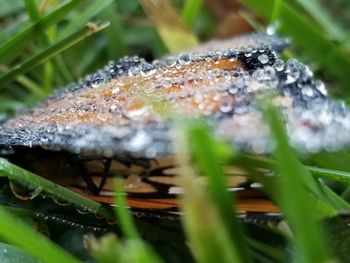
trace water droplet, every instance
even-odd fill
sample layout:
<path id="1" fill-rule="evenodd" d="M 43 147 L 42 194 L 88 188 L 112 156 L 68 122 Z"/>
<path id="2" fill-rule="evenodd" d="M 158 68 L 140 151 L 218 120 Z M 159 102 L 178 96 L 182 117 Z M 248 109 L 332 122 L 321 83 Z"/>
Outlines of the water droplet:
<path id="1" fill-rule="evenodd" d="M 51 198 L 53 201 L 55 203 L 61 206 L 66 206 L 70 205 L 70 201 L 69 203 L 68 201 L 55 196 L 51 196 Z"/>
<path id="2" fill-rule="evenodd" d="M 112 88 L 112 89 L 111 93 L 114 94 L 118 94 L 120 91 L 120 86 L 116 84 L 117 85 L 113 85 Z"/>
<path id="3" fill-rule="evenodd" d="M 160 82 L 160 85 L 166 88 L 170 88 L 172 85 L 172 80 L 169 78 L 162 78 Z"/>
<path id="4" fill-rule="evenodd" d="M 38 187 L 38 188 L 33 187 L 28 185 L 24 185 L 23 183 L 17 181 L 11 180 L 9 180 L 10 189 L 15 196 L 17 198 L 23 201 L 31 200 L 38 196 L 42 191 L 42 189 Z"/>
<path id="5" fill-rule="evenodd" d="M 322 93 L 320 94 L 324 94 L 322 95 L 327 96 L 328 93 L 327 92 L 324 82 L 320 81 L 321 80 L 316 80 L 315 83 L 316 89 Z"/>
<path id="6" fill-rule="evenodd" d="M 304 86 L 301 91 L 303 95 L 310 97 L 313 97 L 315 94 L 315 92 L 312 87 L 308 86 Z"/>
<path id="7" fill-rule="evenodd" d="M 244 56 L 247 57 L 251 57 L 252 55 L 252 53 L 248 51 L 246 51 L 245 53 L 244 51 Z"/>
<path id="8" fill-rule="evenodd" d="M 233 84 L 229 87 L 228 92 L 233 95 L 237 94 L 239 90 L 239 86 L 235 84 Z"/>
<path id="9" fill-rule="evenodd" d="M 249 86 L 252 92 L 258 90 L 263 89 L 271 89 L 276 87 L 278 83 L 278 79 L 274 68 L 270 66 L 263 67 L 265 68 L 255 70 L 252 75 L 252 76 L 255 81 L 252 85 Z"/>
<path id="10" fill-rule="evenodd" d="M 147 64 L 146 62 L 141 65 L 141 75 L 145 76 L 149 76 L 154 74 L 156 73 L 156 69 L 155 68 L 152 64 L 148 63 Z"/>
<path id="11" fill-rule="evenodd" d="M 137 152 L 143 150 L 152 142 L 152 138 L 144 131 L 140 130 L 129 140 L 127 141 L 125 141 L 125 149 L 132 152 Z"/>
<path id="12" fill-rule="evenodd" d="M 191 57 L 187 54 L 183 54 L 181 55 L 180 55 L 179 59 L 179 63 L 182 65 L 189 64 L 191 61 Z"/>
<path id="13" fill-rule="evenodd" d="M 221 111 L 225 113 L 226 113 L 230 112 L 233 108 L 233 98 L 229 97 L 231 96 L 227 96 L 222 98 L 221 98 L 219 102 L 219 106 L 220 110 Z"/>
<path id="14" fill-rule="evenodd" d="M 107 224 L 110 225 L 116 225 L 117 223 L 118 222 L 114 219 L 111 218 L 107 219 Z"/>
<path id="15" fill-rule="evenodd" d="M 92 212 L 90 210 L 85 207 L 75 206 L 75 209 L 78 213 L 83 214 L 88 214 Z"/>
<path id="16" fill-rule="evenodd" d="M 274 23 L 268 25 L 266 29 L 266 33 L 269 35 L 275 35 L 280 26 L 280 21 L 277 21 L 273 22 Z"/>
<path id="17" fill-rule="evenodd" d="M 98 72 L 94 74 L 91 77 L 91 87 L 96 88 L 97 88 L 106 83 L 107 81 L 107 77 L 105 73 L 101 72 Z"/>
<path id="18" fill-rule="evenodd" d="M 125 115 L 127 117 L 131 119 L 136 120 L 141 119 L 149 114 L 150 110 L 150 108 L 146 100 L 139 96 L 135 96 L 128 99 L 124 107 L 123 108 L 123 112 Z"/>
<path id="19" fill-rule="evenodd" d="M 298 66 L 298 62 L 295 60 L 289 60 L 286 65 L 286 69 L 285 71 L 287 74 L 286 84 L 290 84 L 295 82 L 299 79 L 300 75 L 300 71 Z"/>
<path id="20" fill-rule="evenodd" d="M 281 59 L 277 59 L 273 65 L 273 66 L 276 70 L 277 71 L 282 71 L 284 68 L 285 64 L 283 60 Z"/>
<path id="21" fill-rule="evenodd" d="M 258 56 L 258 61 L 259 59 L 260 63 L 265 64 L 269 61 L 269 59 L 267 55 L 266 54 L 262 54 Z"/>
<path id="22" fill-rule="evenodd" d="M 170 67 L 172 67 L 176 65 L 176 59 L 173 57 L 168 57 L 165 62 L 166 62 L 166 65 Z"/>

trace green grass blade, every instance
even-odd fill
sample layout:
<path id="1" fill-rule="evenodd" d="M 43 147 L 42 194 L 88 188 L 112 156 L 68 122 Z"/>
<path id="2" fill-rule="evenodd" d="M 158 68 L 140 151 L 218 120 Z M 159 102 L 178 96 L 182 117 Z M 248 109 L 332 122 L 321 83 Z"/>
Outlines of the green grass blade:
<path id="1" fill-rule="evenodd" d="M 194 47 L 198 45 L 198 41 L 196 37 L 186 28 L 181 19 L 176 12 L 171 4 L 170 0 L 155 1 L 149 0 L 140 0 L 141 5 L 156 28 L 159 35 L 169 52 L 174 53 Z"/>
<path id="2" fill-rule="evenodd" d="M 32 40 L 37 33 L 38 29 L 43 30 L 55 24 L 67 15 L 68 11 L 69 12 L 84 2 L 84 0 L 71 0 L 61 6 L 51 13 L 45 16 L 35 23 L 28 28 L 18 34 L 10 39 L 2 45 L 0 47 L 0 62 L 3 63 L 7 60 L 16 56 L 18 54 L 13 50 L 18 50 L 24 45 L 28 42 Z"/>
<path id="3" fill-rule="evenodd" d="M 113 0 L 94 0 L 96 1 L 91 1 L 87 7 L 84 10 L 80 11 L 76 11 L 76 13 L 66 26 L 60 31 L 59 36 L 60 39 L 64 38 L 68 36 L 73 33 L 84 24 L 87 23 L 87 22 L 113 3 Z M 113 7 L 108 7 L 111 8 Z"/>
<path id="4" fill-rule="evenodd" d="M 295 44 L 305 51 L 314 61 L 320 64 L 332 75 L 340 81 L 345 89 L 349 88 L 350 78 L 349 72 L 350 64 L 350 58 L 342 49 L 336 46 L 313 22 L 291 6 L 285 1 L 281 1 L 279 21 L 280 23 L 280 32 L 289 36 L 291 36 Z M 263 1 L 257 0 L 241 0 L 246 6 L 256 11 L 268 21 L 269 21 L 275 0 L 267 0 Z M 343 91 L 349 93 L 350 89 Z"/>
<path id="5" fill-rule="evenodd" d="M 123 187 L 123 181 L 119 180 L 118 180 L 114 183 L 116 184 L 115 197 L 115 204 L 117 205 L 116 209 L 117 215 L 118 218 L 122 229 L 125 235 L 129 238 L 139 238 L 139 236 L 135 226 L 133 222 L 133 220 L 126 207 L 127 206 L 124 194 L 125 195 Z"/>
<path id="6" fill-rule="evenodd" d="M 0 177 L 7 177 L 11 180 L 17 181 L 36 189 L 40 189 L 46 193 L 51 195 L 55 198 L 64 200 L 78 207 L 80 207 L 89 211 L 96 214 L 99 214 L 107 218 L 110 218 L 110 215 L 104 208 L 101 204 L 80 195 L 54 183 L 46 179 L 34 174 L 19 167 L 7 161 L 6 159 L 0 158 Z"/>
<path id="7" fill-rule="evenodd" d="M 71 35 L 48 48 L 24 62 L 19 66 L 0 76 L 0 84 L 3 88 L 5 86 L 1 85 L 9 81 L 13 80 L 17 75 L 22 74 L 28 71 L 34 67 L 44 62 L 72 46 L 76 44 L 85 38 L 93 34 L 98 32 L 108 26 L 108 24 L 104 24 L 100 25 L 94 24 L 89 23 L 83 28 Z"/>
<path id="8" fill-rule="evenodd" d="M 24 0 L 24 1 L 28 15 L 30 16 L 30 18 L 33 22 L 37 22 L 40 18 L 41 16 L 34 0 Z"/>
<path id="9" fill-rule="evenodd" d="M 53 67 L 50 60 L 47 60 L 44 65 L 43 72 L 42 85 L 44 90 L 49 91 L 51 90 L 51 85 L 53 77 Z M 25 5 L 28 13 L 33 23 L 37 22 L 41 17 L 41 15 L 37 6 L 34 0 L 25 0 Z M 44 48 L 50 45 L 50 40 L 48 36 L 48 33 L 44 31 L 46 30 L 41 29 L 37 31 L 40 33 L 41 44 Z"/>
<path id="10" fill-rule="evenodd" d="M 295 234 L 296 245 L 300 254 L 299 262 L 329 262 L 331 258 L 324 237 L 321 232 L 314 205 L 310 196 L 306 191 L 302 178 L 307 177 L 311 179 L 311 174 L 299 162 L 294 155 L 288 144 L 288 140 L 282 124 L 281 118 L 276 109 L 269 107 L 266 112 L 266 116 L 269 122 L 272 133 L 277 142 L 275 154 L 279 162 L 277 169 L 282 177 L 279 181 L 279 188 L 280 199 L 278 200 L 279 204 Z"/>
<path id="11" fill-rule="evenodd" d="M 16 81 L 22 85 L 28 90 L 33 93 L 33 94 L 39 98 L 44 99 L 42 98 L 46 97 L 46 93 L 35 83 L 30 79 L 23 75 L 21 75 L 16 78 Z"/>
<path id="12" fill-rule="evenodd" d="M 41 235 L 37 232 L 31 229 L 29 226 L 22 222 L 17 218 L 13 216 L 3 208 L 0 207 L 0 236 L 8 242 L 15 245 L 21 247 L 25 251 L 39 259 L 43 260 L 44 262 L 53 263 L 59 262 L 76 263 L 81 262 L 75 258 L 67 252 L 50 241 L 45 237 Z"/>
<path id="13" fill-rule="evenodd" d="M 211 187 L 205 187 L 195 182 L 196 175 L 193 164 L 190 160 L 190 146 L 189 141 L 198 132 L 197 126 L 180 125 L 174 132 L 176 159 L 179 166 L 181 176 L 180 181 L 184 189 L 184 193 L 181 198 L 181 206 L 184 213 L 183 220 L 183 225 L 189 241 L 191 249 L 198 262 L 203 263 L 218 261 L 219 262 L 250 262 L 250 255 L 246 254 L 245 245 L 245 239 L 243 235 L 234 236 L 233 233 L 240 233 L 241 229 L 238 224 L 230 225 L 236 218 L 233 208 L 232 199 L 228 196 L 224 177 L 217 180 L 207 178 Z M 203 142 L 201 137 L 199 141 L 192 143 L 195 145 L 193 150 L 196 151 L 200 140 L 204 148 L 203 152 L 207 153 L 212 157 L 217 149 L 211 146 L 212 138 L 208 141 Z M 209 168 L 217 175 L 222 176 L 215 158 L 208 165 L 215 163 L 214 167 Z M 207 176 L 207 165 L 203 166 L 197 165 Z M 212 185 L 212 181 L 220 181 L 218 186 Z M 222 215 L 222 210 L 227 211 L 226 215 Z M 206 139 L 207 133 L 205 129 L 204 136 Z M 199 131 L 203 131 L 201 126 Z M 239 250 L 242 246 L 244 250 Z M 235 225 L 237 228 L 232 230 Z M 213 191 L 216 193 L 209 193 Z"/>
<path id="14" fill-rule="evenodd" d="M 117 59 L 127 54 L 127 47 L 125 43 L 123 30 L 121 24 L 119 15 L 116 11 L 111 8 L 107 8 L 100 14 L 101 18 L 105 21 L 109 21 L 110 25 L 107 29 L 103 31 L 103 33 L 106 39 L 107 43 L 109 59 Z"/>
<path id="15" fill-rule="evenodd" d="M 241 226 L 237 220 L 232 208 L 235 206 L 235 200 L 227 190 L 227 184 L 226 179 L 219 164 L 219 160 L 217 158 L 215 145 L 211 136 L 206 128 L 200 125 L 197 126 L 190 129 L 189 134 L 189 138 L 193 151 L 194 157 L 198 163 L 198 167 L 203 174 L 207 176 L 208 180 L 208 192 L 216 205 L 220 215 L 224 222 L 227 229 L 232 235 L 233 241 L 236 247 L 236 251 L 242 262 L 250 262 L 251 260 L 249 256 L 248 250 L 244 242 L 244 237 Z"/>
<path id="16" fill-rule="evenodd" d="M 274 3 L 271 16 L 270 23 L 278 22 L 276 21 L 279 19 L 281 11 L 281 4 L 283 0 L 275 0 Z"/>
<path id="17" fill-rule="evenodd" d="M 324 8 L 320 2 L 316 0 L 296 0 L 313 18 L 318 24 L 322 26 L 331 38 L 339 41 L 344 40 L 347 34 L 347 32 L 341 28 L 338 24 L 328 13 Z"/>
<path id="18" fill-rule="evenodd" d="M 184 6 L 183 6 L 181 15 L 183 23 L 189 28 L 193 28 L 194 24 L 194 23 L 200 12 L 203 2 L 203 0 L 187 0 L 185 1 L 184 2 Z"/>

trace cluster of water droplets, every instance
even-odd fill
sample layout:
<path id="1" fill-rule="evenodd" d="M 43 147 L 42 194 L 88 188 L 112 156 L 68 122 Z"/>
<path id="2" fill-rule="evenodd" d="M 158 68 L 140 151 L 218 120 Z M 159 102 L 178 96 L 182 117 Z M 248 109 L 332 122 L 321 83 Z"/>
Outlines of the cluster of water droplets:
<path id="1" fill-rule="evenodd" d="M 272 97 L 275 104 L 283 110 L 292 144 L 301 150 L 312 151 L 335 148 L 350 144 L 350 139 L 346 134 L 348 127 L 347 123 L 349 114 L 347 109 L 340 111 L 340 102 L 331 103 L 327 96 L 325 85 L 320 81 L 315 81 L 311 69 L 294 59 L 284 62 L 268 44 L 261 44 L 221 50 L 189 53 L 171 56 L 150 62 L 138 57 L 126 57 L 116 62 L 109 63 L 105 68 L 90 75 L 76 85 L 68 88 L 50 99 L 40 107 L 35 108 L 32 113 L 39 119 L 33 119 L 30 114 L 24 115 L 20 121 L 13 121 L 16 131 L 0 128 L 0 134 L 10 142 L 16 141 L 29 146 L 44 145 L 52 149 L 66 149 L 77 153 L 86 150 L 107 156 L 122 154 L 152 158 L 160 154 L 172 152 L 172 144 L 169 133 L 172 121 L 157 108 L 161 108 L 174 113 L 196 117 L 205 116 L 216 132 L 218 137 L 231 140 L 236 146 L 258 152 L 270 151 L 273 144 L 269 138 L 269 133 L 256 100 L 262 98 L 267 94 Z M 52 116 L 66 115 L 69 120 L 64 124 L 52 122 L 48 125 L 44 116 L 50 106 L 63 100 L 74 100 L 70 107 L 51 110 Z M 333 136 L 333 127 L 337 127 L 341 135 Z M 37 125 L 36 129 L 28 129 L 25 125 L 31 126 L 35 121 Z M 94 124 L 89 124 L 89 117 L 92 112 Z"/>

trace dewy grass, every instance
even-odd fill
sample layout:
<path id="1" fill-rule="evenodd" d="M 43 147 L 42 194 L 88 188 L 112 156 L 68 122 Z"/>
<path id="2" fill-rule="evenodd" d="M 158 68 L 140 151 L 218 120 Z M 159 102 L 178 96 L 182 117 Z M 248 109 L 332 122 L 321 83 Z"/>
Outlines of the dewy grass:
<path id="1" fill-rule="evenodd" d="M 7 177 L 11 180 L 15 181 L 20 182 L 32 188 L 39 189 L 44 192 L 51 195 L 54 198 L 65 201 L 80 208 L 90 211 L 92 213 L 99 214 L 109 219 L 111 216 L 103 207 L 101 204 L 80 195 L 54 183 L 30 172 L 23 169 L 13 164 L 2 158 L 0 158 L 0 177 Z"/>

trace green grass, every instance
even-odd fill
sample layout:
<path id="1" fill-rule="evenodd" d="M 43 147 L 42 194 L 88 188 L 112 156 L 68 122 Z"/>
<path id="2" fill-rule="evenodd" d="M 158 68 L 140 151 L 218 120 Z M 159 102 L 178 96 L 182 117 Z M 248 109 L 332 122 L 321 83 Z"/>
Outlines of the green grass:
<path id="1" fill-rule="evenodd" d="M 51 230 L 60 229 L 49 239 L 40 234 L 29 225 L 40 205 L 33 200 L 33 206 L 19 202 L 18 209 L 5 209 L 6 201 L 0 208 L 0 253 L 3 257 L 19 259 L 28 255 L 28 261 L 53 262 L 79 262 L 91 257 L 88 252 L 99 262 L 162 262 L 175 258 L 183 261 L 214 262 L 329 262 L 333 260 L 346 261 L 349 248 L 338 244 L 349 244 L 347 226 L 338 217 L 337 226 L 328 227 L 326 222 L 339 214 L 349 211 L 350 157 L 348 152 L 321 153 L 300 157 L 289 148 L 278 111 L 269 107 L 265 114 L 277 144 L 276 152 L 271 156 L 265 157 L 243 154 L 213 139 L 209 130 L 203 124 L 182 125 L 178 126 L 176 141 L 179 148 L 176 157 L 180 164 L 185 192 L 181 199 L 184 215 L 181 228 L 158 225 L 133 219 L 126 208 L 125 200 L 119 183 L 116 192 L 116 217 L 121 230 L 113 226 L 107 230 L 112 233 L 99 237 L 86 236 L 87 252 L 81 238 L 69 231 L 77 228 L 71 223 L 51 224 Z M 77 0 L 63 1 L 49 1 L 43 8 L 41 0 L 14 1 L 0 1 L 0 15 L 3 29 L 0 33 L 0 118 L 11 115 L 20 107 L 33 105 L 45 97 L 54 89 L 65 85 L 103 66 L 109 61 L 128 55 L 140 54 L 150 58 L 157 58 L 168 52 L 177 52 L 182 49 L 196 45 L 200 36 L 207 36 L 207 30 L 216 26 L 205 2 L 200 0 L 176 1 L 165 1 L 161 4 L 156 1 Z M 310 63 L 317 75 L 327 79 L 332 93 L 349 101 L 350 66 L 348 41 L 350 33 L 347 27 L 334 16 L 334 12 L 339 12 L 338 7 L 329 2 L 327 10 L 320 1 L 288 0 L 240 0 L 248 8 L 248 12 L 256 12 L 265 21 L 248 19 L 254 24 L 275 23 L 279 32 L 292 38 L 292 46 L 284 56 L 294 56 Z M 260 226 L 243 223 L 236 218 L 232 208 L 238 199 L 226 191 L 226 180 L 222 172 L 222 164 L 233 163 L 250 173 L 251 179 L 262 183 L 266 192 L 278 205 L 288 221 L 288 229 Z M 100 204 L 85 198 L 12 164 L 4 159 L 0 159 L 0 180 L 5 177 L 40 190 L 47 195 L 111 220 L 114 215 Z M 199 172 L 207 178 L 209 184 L 202 186 L 193 183 L 193 177 Z M 266 177 L 261 168 L 278 172 L 278 178 Z M 62 206 L 43 210 L 49 214 L 57 210 L 68 213 Z M 66 232 L 69 240 L 77 240 L 74 246 L 61 236 Z M 83 216 L 73 212 L 68 217 L 79 220 Z M 2 255 L 3 248 L 11 252 Z M 158 12 L 165 6 L 167 12 Z M 77 229 L 82 236 L 85 230 Z M 170 245 L 162 250 L 165 243 Z"/>

